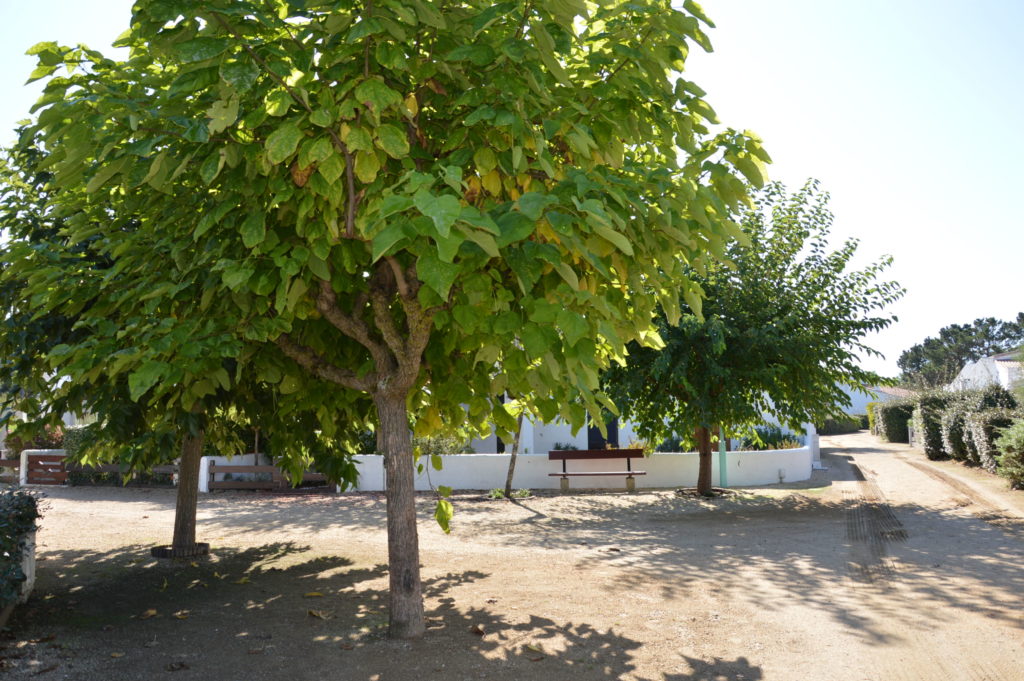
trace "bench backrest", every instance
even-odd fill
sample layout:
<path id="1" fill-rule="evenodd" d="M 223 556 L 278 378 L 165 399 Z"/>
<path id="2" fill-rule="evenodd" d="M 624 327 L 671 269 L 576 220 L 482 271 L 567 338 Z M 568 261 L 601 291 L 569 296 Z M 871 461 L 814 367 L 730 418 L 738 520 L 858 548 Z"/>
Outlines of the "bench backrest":
<path id="1" fill-rule="evenodd" d="M 611 449 L 589 450 L 553 450 L 549 451 L 549 460 L 575 460 L 598 459 L 619 459 L 644 458 L 643 449 L 635 448 L 637 449 Z"/>

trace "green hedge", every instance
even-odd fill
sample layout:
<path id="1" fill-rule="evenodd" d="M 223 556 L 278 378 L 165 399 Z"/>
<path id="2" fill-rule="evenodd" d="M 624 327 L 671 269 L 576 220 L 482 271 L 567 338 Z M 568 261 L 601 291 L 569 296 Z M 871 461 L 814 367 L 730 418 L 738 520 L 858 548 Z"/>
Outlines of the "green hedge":
<path id="1" fill-rule="evenodd" d="M 943 390 L 936 390 L 918 393 L 913 399 L 915 405 L 912 416 L 915 431 L 920 441 L 922 448 L 929 459 L 940 459 L 945 458 L 949 455 L 944 446 L 941 427 L 943 411 L 956 400 L 956 394 Z"/>
<path id="2" fill-rule="evenodd" d="M 861 422 L 859 417 L 854 416 L 847 414 L 838 414 L 826 419 L 821 424 L 815 424 L 818 435 L 835 435 L 852 433 L 857 432 L 861 429 Z"/>
<path id="3" fill-rule="evenodd" d="M 967 413 L 962 402 L 953 402 L 942 413 L 940 421 L 940 431 L 944 451 L 952 458 L 959 461 L 968 461 L 970 457 L 969 449 L 965 441 L 964 423 Z"/>
<path id="4" fill-rule="evenodd" d="M 9 489 L 0 492 L 0 609 L 18 600 L 22 583 L 27 579 L 21 568 L 23 541 L 24 537 L 35 528 L 35 522 L 40 516 L 36 497 L 22 490 Z"/>
<path id="5" fill-rule="evenodd" d="M 909 436 L 907 424 L 912 415 L 914 403 L 908 400 L 895 400 L 879 403 L 875 407 L 876 419 L 880 437 L 886 441 L 893 442 L 909 443 Z"/>
<path id="6" fill-rule="evenodd" d="M 1010 426 L 1002 430 L 995 443 L 1000 455 L 997 460 L 998 466 L 998 473 L 1009 480 L 1012 489 L 1024 489 L 1024 419 L 1018 419 Z"/>
<path id="7" fill-rule="evenodd" d="M 1009 427 L 1020 415 L 1011 409 L 1003 407 L 997 407 L 976 412 L 968 415 L 965 421 L 965 430 L 976 452 L 979 464 L 986 470 L 993 473 L 997 472 L 998 456 L 995 440 L 998 435 L 997 430 Z"/>
<path id="8" fill-rule="evenodd" d="M 43 431 L 31 436 L 20 436 L 17 424 L 12 424 L 4 446 L 14 455 L 19 455 L 24 449 L 61 449 L 63 446 L 64 428 L 60 426 L 46 426 Z M 21 428 L 27 428 L 24 424 Z"/>

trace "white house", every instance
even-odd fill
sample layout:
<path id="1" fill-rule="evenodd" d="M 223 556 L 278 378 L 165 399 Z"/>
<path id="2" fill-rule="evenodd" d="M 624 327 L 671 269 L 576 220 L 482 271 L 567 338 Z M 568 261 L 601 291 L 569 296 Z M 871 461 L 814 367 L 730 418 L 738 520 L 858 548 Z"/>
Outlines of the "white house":
<path id="1" fill-rule="evenodd" d="M 996 384 L 1008 389 L 1012 389 L 1024 383 L 1024 368 L 1020 359 L 1021 355 L 1020 349 L 984 358 L 968 363 L 948 386 L 948 390 L 979 389 L 991 384 Z"/>

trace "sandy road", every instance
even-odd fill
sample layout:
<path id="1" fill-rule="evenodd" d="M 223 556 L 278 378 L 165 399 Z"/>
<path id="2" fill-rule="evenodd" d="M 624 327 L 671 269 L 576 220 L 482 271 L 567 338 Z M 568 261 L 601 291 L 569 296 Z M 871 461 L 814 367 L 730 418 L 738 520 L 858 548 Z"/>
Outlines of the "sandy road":
<path id="1" fill-rule="evenodd" d="M 823 439 L 826 470 L 806 483 L 745 490 L 731 499 L 706 502 L 678 497 L 669 491 L 538 496 L 512 505 L 466 494 L 457 499 L 455 531 L 447 537 L 432 524 L 430 499 L 421 501 L 421 554 L 430 629 L 422 642 L 396 643 L 381 639 L 386 587 L 383 500 L 375 494 L 288 498 L 230 493 L 205 496 L 200 507 L 200 537 L 213 543 L 216 555 L 208 563 L 171 567 L 146 559 L 146 547 L 167 540 L 173 516 L 173 494 L 167 490 L 63 488 L 51 491 L 40 537 L 41 559 L 37 592 L 28 606 L 16 612 L 0 653 L 1 668 L 15 679 L 37 674 L 44 679 L 349 679 L 375 681 L 414 679 L 619 679 L 747 681 L 1017 681 L 1024 678 L 1024 498 L 994 478 L 859 434 Z"/>

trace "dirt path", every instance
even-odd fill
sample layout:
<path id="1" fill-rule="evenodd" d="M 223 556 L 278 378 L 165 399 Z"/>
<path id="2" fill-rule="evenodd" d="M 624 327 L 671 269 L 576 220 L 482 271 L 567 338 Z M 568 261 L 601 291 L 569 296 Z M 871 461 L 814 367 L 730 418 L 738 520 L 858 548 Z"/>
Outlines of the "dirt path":
<path id="1" fill-rule="evenodd" d="M 708 502 L 676 497 L 671 491 L 540 496 L 514 504 L 464 495 L 457 500 L 454 533 L 445 537 L 432 522 L 430 498 L 420 502 L 422 557 L 430 628 L 425 640 L 409 644 L 382 640 L 386 579 L 383 499 L 377 495 L 276 497 L 231 492 L 203 497 L 199 533 L 215 547 L 214 559 L 194 566 L 165 566 L 148 559 L 148 547 L 167 540 L 174 514 L 171 490 L 62 488 L 51 491 L 40 537 L 39 581 L 31 603 L 15 612 L 0 650 L 0 668 L 12 678 L 75 679 L 346 679 L 376 681 L 415 679 L 617 679 L 749 681 L 838 681 L 925 680 L 1014 681 L 1024 653 L 1024 500 L 998 480 L 953 464 L 936 464 L 904 446 L 881 445 L 868 434 L 823 438 L 825 470 L 806 483 L 744 490 L 731 499 Z"/>

